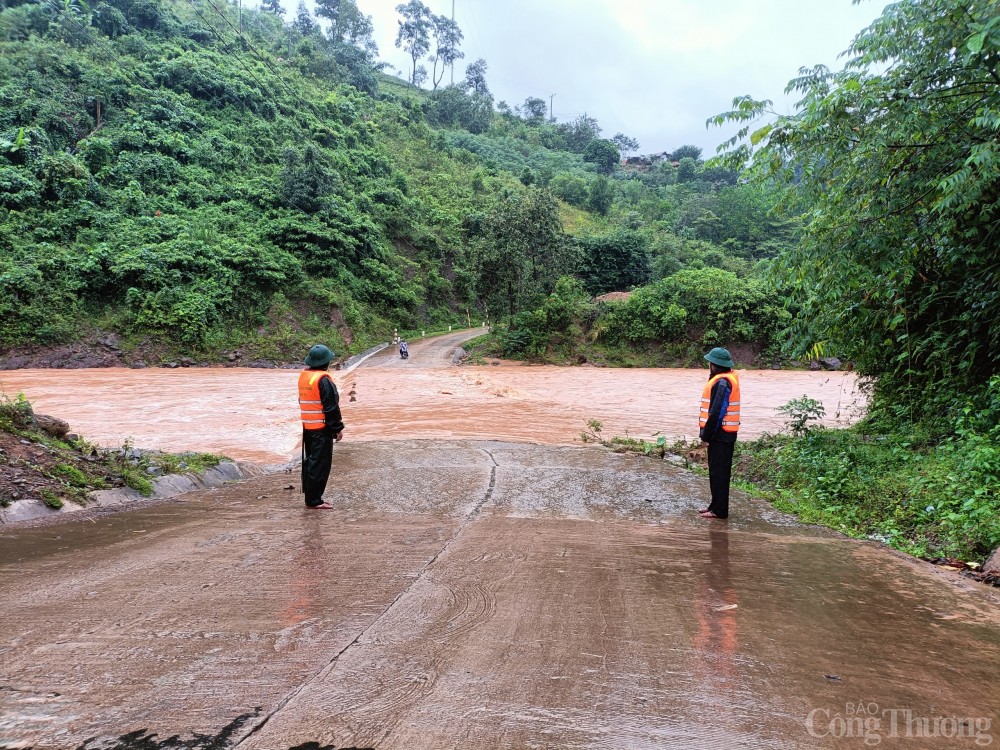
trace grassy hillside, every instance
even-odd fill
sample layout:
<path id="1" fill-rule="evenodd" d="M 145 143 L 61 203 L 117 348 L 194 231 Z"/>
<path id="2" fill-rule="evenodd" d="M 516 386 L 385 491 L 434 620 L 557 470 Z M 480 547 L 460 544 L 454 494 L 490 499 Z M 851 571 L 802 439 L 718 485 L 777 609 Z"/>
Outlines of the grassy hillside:
<path id="1" fill-rule="evenodd" d="M 738 228 L 714 214 L 737 190 L 733 176 L 704 173 L 700 160 L 608 175 L 587 156 L 586 145 L 601 142 L 599 125 L 588 120 L 558 125 L 494 109 L 491 97 L 457 86 L 429 93 L 377 72 L 373 58 L 354 45 L 334 42 L 318 28 L 298 31 L 271 13 L 246 11 L 208 0 L 113 0 L 88 6 L 74 2 L 43 4 L 9 1 L 0 13 L 0 349 L 85 339 L 113 331 L 123 351 L 143 351 L 155 360 L 185 355 L 211 360 L 238 349 L 248 359 L 292 358 L 316 338 L 355 352 L 398 328 L 413 328 L 516 313 L 540 302 L 563 273 L 587 276 L 590 292 L 607 291 L 573 237 L 599 237 L 621 227 L 642 227 L 642 261 L 622 281 L 639 285 L 687 267 L 733 265 L 744 275 L 761 246 L 745 219 Z"/>

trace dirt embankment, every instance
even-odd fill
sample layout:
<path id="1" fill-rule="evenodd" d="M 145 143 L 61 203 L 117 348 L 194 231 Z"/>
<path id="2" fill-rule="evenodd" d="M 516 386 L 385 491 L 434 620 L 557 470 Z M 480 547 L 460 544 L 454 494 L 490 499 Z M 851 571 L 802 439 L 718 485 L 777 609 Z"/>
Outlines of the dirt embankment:
<path id="1" fill-rule="evenodd" d="M 33 413 L 30 403 L 22 397 L 0 399 L 0 524 L 43 517 L 60 510 L 75 510 L 92 504 L 95 499 L 108 493 L 91 494 L 97 491 L 109 491 L 114 497 L 102 498 L 99 504 L 111 501 L 119 503 L 146 496 L 168 496 L 170 489 L 182 479 L 192 488 L 203 486 L 202 475 L 220 465 L 224 457 L 196 452 L 174 454 L 136 449 L 128 443 L 117 449 L 100 448 L 69 432 L 69 425 L 61 419 Z M 239 478 L 244 469 L 233 465 L 224 468 L 225 479 Z M 157 485 L 163 482 L 171 486 L 164 489 Z"/>
<path id="2" fill-rule="evenodd" d="M 136 484 L 141 475 L 133 479 L 127 470 L 138 469 L 139 461 L 132 455 L 122 455 L 120 460 L 110 452 L 91 446 L 74 434 L 66 434 L 67 424 L 59 420 L 40 415 L 35 417 L 27 410 L 6 402 L 3 406 L 5 416 L 14 418 L 0 424 L 0 508 L 6 509 L 25 501 L 41 503 L 57 511 L 69 502 L 84 504 L 89 490 L 126 487 L 129 483 Z M 41 429 L 40 424 L 45 424 L 49 429 Z"/>
<path id="3" fill-rule="evenodd" d="M 179 355 L 165 344 L 149 338 L 134 346 L 125 347 L 114 333 L 98 332 L 72 343 L 49 345 L 31 344 L 0 351 L 0 370 L 35 369 L 76 369 L 122 367 L 141 369 L 149 367 L 181 368 L 194 367 L 249 367 L 269 369 L 280 368 L 301 369 L 301 361 L 260 359 L 248 355 L 240 350 L 222 350 L 211 355 L 197 358 Z"/>

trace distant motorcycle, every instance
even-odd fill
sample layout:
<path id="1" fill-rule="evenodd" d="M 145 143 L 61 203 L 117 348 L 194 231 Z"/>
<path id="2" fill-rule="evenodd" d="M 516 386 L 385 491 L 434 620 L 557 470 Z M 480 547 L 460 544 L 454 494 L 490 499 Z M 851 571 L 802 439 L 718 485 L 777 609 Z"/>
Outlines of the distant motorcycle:
<path id="1" fill-rule="evenodd" d="M 400 356 L 403 360 L 407 360 L 409 356 L 408 349 L 407 345 L 404 343 L 400 345 Z"/>

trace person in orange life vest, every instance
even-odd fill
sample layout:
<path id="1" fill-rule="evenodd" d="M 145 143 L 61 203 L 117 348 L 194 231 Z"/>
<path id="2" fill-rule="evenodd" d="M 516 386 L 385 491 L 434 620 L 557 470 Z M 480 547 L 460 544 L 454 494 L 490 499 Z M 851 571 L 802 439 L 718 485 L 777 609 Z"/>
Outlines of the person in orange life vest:
<path id="1" fill-rule="evenodd" d="M 733 362 L 727 349 L 715 347 L 704 357 L 710 364 L 710 376 L 702 395 L 699 423 L 701 440 L 707 445 L 711 502 L 709 506 L 699 511 L 703 518 L 724 519 L 728 517 L 731 474 L 735 443 L 740 422 L 740 389 L 738 377 L 732 370 Z"/>
<path id="2" fill-rule="evenodd" d="M 336 355 L 325 345 L 315 345 L 310 350 L 304 361 L 308 369 L 301 372 L 298 383 L 299 401 L 303 426 L 301 483 L 306 506 L 313 509 L 333 509 L 323 498 L 331 468 L 333 443 L 342 441 L 344 426 L 339 405 L 339 396 L 336 386 L 328 372 L 329 365 Z"/>

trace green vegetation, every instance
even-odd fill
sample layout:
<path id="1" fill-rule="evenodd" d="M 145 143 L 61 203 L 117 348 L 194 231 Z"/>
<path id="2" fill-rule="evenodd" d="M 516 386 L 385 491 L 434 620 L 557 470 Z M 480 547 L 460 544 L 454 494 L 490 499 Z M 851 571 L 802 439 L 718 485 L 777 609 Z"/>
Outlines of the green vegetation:
<path id="1" fill-rule="evenodd" d="M 801 419 L 817 412 L 815 403 L 808 405 L 790 403 L 784 413 L 792 412 L 788 435 L 766 436 L 757 441 L 737 443 L 737 474 L 763 491 L 781 509 L 795 513 L 805 521 L 827 525 L 854 536 L 878 539 L 904 551 L 924 557 L 954 557 L 979 561 L 1000 545 L 1000 519 L 996 493 L 1000 483 L 1000 428 L 994 419 L 1000 396 L 994 396 L 992 407 L 987 411 L 978 410 L 970 403 L 963 408 L 949 438 L 933 439 L 923 430 L 876 432 L 871 421 L 846 430 L 801 427 Z M 990 381 L 995 393 L 1000 386 L 1000 375 Z"/>
<path id="2" fill-rule="evenodd" d="M 713 122 L 737 121 L 745 126 L 711 168 L 739 170 L 769 201 L 776 198 L 785 215 L 801 217 L 801 237 L 782 246 L 762 277 L 751 277 L 742 293 L 730 281 L 729 294 L 774 305 L 776 292 L 785 302 L 782 322 L 768 314 L 755 321 L 752 304 L 738 314 L 715 318 L 752 326 L 784 325 L 772 338 L 789 354 L 803 356 L 833 351 L 853 362 L 871 390 L 871 410 L 863 422 L 847 430 L 822 429 L 810 424 L 823 415 L 823 405 L 808 398 L 792 400 L 778 411 L 788 417 L 788 433 L 737 444 L 736 474 L 750 487 L 804 520 L 828 525 L 851 535 L 878 539 L 915 555 L 980 560 L 1000 544 L 1000 377 L 995 374 L 1000 331 L 998 304 L 1000 201 L 1000 69 L 1000 21 L 993 3 L 911 0 L 887 6 L 883 16 L 856 37 L 843 71 L 806 70 L 788 86 L 803 96 L 797 114 L 780 116 L 768 111 L 769 103 L 743 96 Z M 651 268 L 674 282 L 641 289 L 602 321 L 619 325 L 618 337 L 666 336 L 690 320 L 691 298 L 665 293 L 692 270 L 677 270 L 654 251 Z M 587 437 L 628 450 L 653 451 L 648 442 L 631 439 L 601 440 L 599 425 Z M 744 245 L 726 261 L 753 259 Z M 701 322 L 711 325 L 714 310 L 700 307 Z M 687 237 L 683 246 L 670 238 L 671 253 L 693 246 Z M 698 227 L 718 226 L 709 216 Z M 724 306 L 725 292 L 712 300 Z M 755 193 L 739 191 L 741 201 Z"/>
<path id="3" fill-rule="evenodd" d="M 774 277 L 787 288 L 796 314 L 790 329 L 798 351 L 828 349 L 850 357 L 873 388 L 870 414 L 863 423 L 847 431 L 808 430 L 799 419 L 801 437 L 768 438 L 740 448 L 749 458 L 748 478 L 774 491 L 781 507 L 853 534 L 873 536 L 915 554 L 982 557 L 1000 544 L 999 379 L 995 374 L 1000 331 L 1000 233 L 1000 69 L 1000 20 L 994 3 L 923 0 L 890 4 L 879 19 L 856 37 L 843 71 L 806 70 L 788 86 L 802 95 L 799 111 L 753 129 L 753 122 L 767 111 L 768 103 L 742 97 L 733 111 L 715 118 L 745 123 L 720 165 L 749 165 L 748 178 L 781 191 L 782 205 L 807 217 L 800 242 L 782 251 L 773 267 Z"/>
<path id="4" fill-rule="evenodd" d="M 759 357 L 779 357 L 782 330 L 791 319 L 778 294 L 757 277 L 742 277 L 720 268 L 685 269 L 650 285 L 637 288 L 628 299 L 594 303 L 581 281 L 563 276 L 537 308 L 510 317 L 509 324 L 496 330 L 493 340 L 483 347 L 487 353 L 510 358 L 526 357 L 555 362 L 581 360 L 620 365 L 668 364 L 683 365 L 700 362 L 705 350 L 724 340 L 728 345 L 746 344 L 757 351 Z"/>
<path id="5" fill-rule="evenodd" d="M 825 409 L 820 401 L 804 395 L 800 398 L 793 399 L 781 406 L 776 410 L 778 414 L 788 417 L 787 427 L 791 434 L 799 437 L 809 434 L 814 426 L 808 423 L 822 419 L 825 415 Z"/>
<path id="6" fill-rule="evenodd" d="M 45 504 L 49 507 L 59 511 L 63 506 L 63 500 L 54 491 L 48 490 L 41 490 L 41 495 Z"/>
<path id="7" fill-rule="evenodd" d="M 33 417 L 33 408 L 22 392 L 12 399 L 0 393 L 0 430 L 7 432 L 13 432 L 18 429 L 28 428 L 32 423 Z"/>
<path id="8" fill-rule="evenodd" d="M 459 85 L 440 86 L 445 65 L 461 57 L 462 31 L 449 19 L 433 15 L 418 0 L 402 5 L 398 44 L 413 55 L 409 84 L 378 73 L 369 20 L 351 0 L 319 3 L 315 19 L 303 5 L 288 25 L 274 2 L 255 12 L 211 2 L 104 0 L 91 5 L 7 0 L 0 19 L 0 347 L 77 340 L 102 330 L 116 333 L 125 354 L 213 359 L 239 349 L 246 359 L 289 360 L 318 337 L 349 353 L 384 339 L 393 328 L 442 327 L 472 317 L 505 322 L 544 303 L 562 274 L 583 278 L 591 294 L 636 287 L 688 268 L 719 267 L 746 278 L 759 260 L 795 238 L 788 222 L 768 215 L 773 202 L 764 191 L 737 185 L 734 171 L 706 167 L 693 146 L 622 168 L 619 150 L 639 148 L 627 135 L 604 140 L 598 122 L 584 115 L 569 123 L 549 122 L 544 101 L 529 97 L 520 108 L 493 101 L 484 60 L 473 61 Z M 427 79 L 430 93 L 413 85 Z"/>
<path id="9" fill-rule="evenodd" d="M 781 190 L 783 204 L 808 216 L 801 241 L 782 253 L 776 270 L 801 308 L 792 330 L 801 346 L 819 342 L 849 357 L 874 383 L 876 417 L 907 423 L 951 415 L 968 394 L 986 394 L 1000 342 L 1000 255 L 1000 149 L 996 135 L 1000 129 L 1000 24 L 994 2 L 912 1 L 888 5 L 882 17 L 856 37 L 843 71 L 806 70 L 788 86 L 803 96 L 798 114 L 775 119 L 750 133 L 749 123 L 721 164 L 742 165 L 749 159 L 749 177 Z M 716 119 L 750 123 L 766 111 L 769 103 L 739 98 L 735 110 Z"/>

